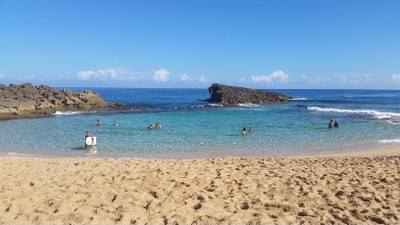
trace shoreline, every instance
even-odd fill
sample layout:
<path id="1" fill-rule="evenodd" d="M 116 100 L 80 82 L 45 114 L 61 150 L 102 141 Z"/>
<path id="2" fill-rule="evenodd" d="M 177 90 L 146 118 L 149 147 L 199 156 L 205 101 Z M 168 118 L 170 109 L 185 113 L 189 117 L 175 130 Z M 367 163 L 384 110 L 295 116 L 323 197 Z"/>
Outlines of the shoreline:
<path id="1" fill-rule="evenodd" d="M 52 158 L 9 156 L 0 156 L 0 213 L 0 223 L 13 224 L 63 224 L 68 223 L 91 224 L 216 224 L 246 224 L 250 223 L 273 224 L 303 223 L 307 224 L 344 223 L 359 224 L 400 223 L 400 205 L 396 197 L 400 192 L 400 170 L 400 147 L 394 147 L 363 152 L 300 157 L 217 157 L 190 159 L 164 159 L 80 157 L 74 158 Z"/>
<path id="2" fill-rule="evenodd" d="M 87 151 L 82 146 L 81 154 L 74 154 L 77 150 L 70 152 L 53 152 L 51 153 L 47 152 L 36 153 L 34 150 L 17 152 L 15 149 L 7 149 L 9 148 L 0 149 L 0 157 L 6 157 L 10 156 L 21 157 L 46 158 L 84 158 L 82 159 L 91 158 L 117 158 L 140 159 L 152 159 L 156 160 L 171 159 L 182 160 L 216 158 L 223 158 L 230 157 L 235 158 L 239 157 L 250 158 L 270 158 L 274 157 L 283 158 L 300 158 L 319 157 L 342 156 L 349 156 L 384 155 L 400 153 L 400 145 L 396 144 L 381 144 L 375 143 L 373 144 L 345 146 L 338 147 L 333 150 L 315 153 L 311 152 L 304 153 L 304 149 L 303 151 L 293 155 L 279 155 L 257 154 L 247 154 L 249 153 L 238 154 L 238 152 L 234 152 L 231 155 L 228 150 L 211 150 L 207 152 L 184 152 L 171 154 L 167 153 L 155 153 L 145 154 L 141 153 L 137 154 L 129 153 L 112 153 L 108 152 L 101 154 L 97 154 L 99 150 Z M 337 151 L 342 148 L 342 151 Z"/>

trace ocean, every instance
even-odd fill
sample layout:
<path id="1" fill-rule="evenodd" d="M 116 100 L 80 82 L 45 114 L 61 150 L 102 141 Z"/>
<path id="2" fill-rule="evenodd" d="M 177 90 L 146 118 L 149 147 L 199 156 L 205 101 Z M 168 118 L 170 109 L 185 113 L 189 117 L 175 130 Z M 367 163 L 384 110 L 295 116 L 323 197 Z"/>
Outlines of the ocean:
<path id="1" fill-rule="evenodd" d="M 149 89 L 127 88 L 68 88 L 75 91 L 90 90 L 99 93 L 106 101 L 122 103 L 129 106 L 148 106 L 149 110 L 113 111 L 104 113 L 86 112 L 58 112 L 52 116 L 44 118 L 35 118 L 0 121 L 0 154 L 27 154 L 69 157 L 67 156 L 179 158 L 234 156 L 297 156 L 345 152 L 400 145 L 400 90 L 293 90 L 289 89 L 277 90 L 268 90 L 293 96 L 294 100 L 284 104 L 259 105 L 255 104 L 241 104 L 234 107 L 223 107 L 217 104 L 210 104 L 204 101 L 209 97 L 208 89 Z M 85 131 L 90 131 L 97 139 L 97 145 L 89 150 L 84 150 L 84 139 Z M 339 128 L 328 129 L 329 120 L 339 121 Z M 242 127 L 255 129 L 253 133 L 241 136 Z M 163 126 L 159 129 L 146 129 L 149 124 L 154 124 L 158 122 Z M 98 118 L 102 121 L 101 127 L 94 124 Z"/>

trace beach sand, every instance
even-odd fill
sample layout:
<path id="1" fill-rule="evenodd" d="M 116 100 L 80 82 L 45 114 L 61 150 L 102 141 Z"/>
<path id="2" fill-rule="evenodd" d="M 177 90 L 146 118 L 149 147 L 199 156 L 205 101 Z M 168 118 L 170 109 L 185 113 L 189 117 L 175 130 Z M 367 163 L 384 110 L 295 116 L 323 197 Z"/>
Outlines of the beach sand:
<path id="1" fill-rule="evenodd" d="M 400 148 L 391 148 L 374 154 L 370 152 L 335 156 L 291 157 L 272 157 L 181 159 L 137 159 L 115 158 L 47 158 L 4 156 L 0 158 L 0 223 L 13 224 L 116 224 L 297 224 L 362 224 L 400 224 Z"/>

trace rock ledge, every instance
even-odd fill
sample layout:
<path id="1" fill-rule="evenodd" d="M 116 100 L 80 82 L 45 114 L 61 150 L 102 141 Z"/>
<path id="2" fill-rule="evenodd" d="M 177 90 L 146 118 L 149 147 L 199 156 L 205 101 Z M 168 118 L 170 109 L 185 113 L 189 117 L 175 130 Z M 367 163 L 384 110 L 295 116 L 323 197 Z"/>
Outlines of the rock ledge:
<path id="1" fill-rule="evenodd" d="M 206 101 L 210 102 L 214 102 L 219 103 L 223 105 L 234 105 L 242 103 L 264 104 L 273 103 L 284 103 L 293 98 L 290 96 L 277 93 L 254 89 L 248 88 L 238 87 L 225 85 L 214 83 L 209 88 L 210 98 Z"/>
<path id="2" fill-rule="evenodd" d="M 101 98 L 99 94 L 90 91 L 74 92 L 67 89 L 57 90 L 46 85 L 33 86 L 31 83 L 23 83 L 25 84 L 18 85 L 12 84 L 8 86 L 0 84 L 0 120 L 30 117 L 43 116 L 55 113 L 57 111 L 77 111 L 100 110 L 103 108 L 113 106 Z"/>

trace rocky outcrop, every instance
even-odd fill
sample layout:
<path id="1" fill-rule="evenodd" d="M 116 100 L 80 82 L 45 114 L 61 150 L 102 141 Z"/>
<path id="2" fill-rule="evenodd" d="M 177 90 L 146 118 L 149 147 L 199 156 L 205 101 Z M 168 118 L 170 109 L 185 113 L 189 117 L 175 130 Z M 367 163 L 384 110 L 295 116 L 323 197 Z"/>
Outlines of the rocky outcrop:
<path id="1" fill-rule="evenodd" d="M 33 86 L 31 83 L 27 83 L 19 85 L 12 84 L 7 86 L 0 84 L 0 119 L 8 119 L 19 118 L 52 114 L 58 111 L 76 111 L 99 110 L 105 107 L 109 107 L 111 105 L 105 101 L 96 93 L 90 91 L 76 92 L 67 89 L 57 90 L 46 85 Z"/>
<path id="2" fill-rule="evenodd" d="M 230 86 L 214 83 L 209 88 L 210 98 L 206 101 L 219 103 L 223 105 L 233 105 L 241 103 L 265 104 L 272 103 L 281 103 L 286 102 L 293 97 L 277 93 L 254 89 L 248 88 Z"/>

